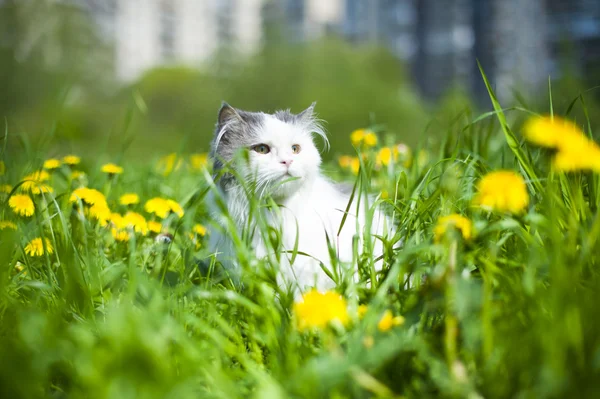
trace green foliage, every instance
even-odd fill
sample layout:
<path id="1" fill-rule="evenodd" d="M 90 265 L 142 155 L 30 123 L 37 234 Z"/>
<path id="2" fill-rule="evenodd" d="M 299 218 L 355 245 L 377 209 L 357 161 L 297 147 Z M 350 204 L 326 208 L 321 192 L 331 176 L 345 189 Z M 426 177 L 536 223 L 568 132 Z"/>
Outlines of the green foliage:
<path id="1" fill-rule="evenodd" d="M 446 124 L 446 140 L 414 151 L 412 162 L 392 162 L 384 168 L 376 163 L 378 148 L 366 150 L 354 195 L 370 190 L 388 192 L 384 201 L 394 218 L 404 246 L 399 250 L 387 241 L 383 273 L 376 274 L 369 251 L 349 265 L 364 277 L 359 283 L 333 273 L 339 280 L 338 291 L 348 298 L 351 324 L 321 331 L 301 332 L 296 329 L 292 295 L 275 284 L 279 255 L 258 260 L 241 240 L 236 244 L 243 268 L 239 278 L 230 279 L 203 247 L 206 238 L 193 234 L 196 222 L 208 226 L 208 234 L 217 227 L 206 217 L 207 171 L 194 169 L 186 159 L 163 158 L 160 168 L 135 166 L 122 157 L 123 175 L 110 176 L 100 173 L 96 159 L 83 159 L 88 184 L 104 194 L 113 213 L 132 210 L 153 218 L 142 206 L 145 200 L 158 196 L 176 199 L 186 208 L 182 219 L 173 214 L 163 221 L 163 228 L 175 236 L 170 244 L 135 233 L 128 242 L 114 241 L 110 229 L 77 212 L 68 199 L 80 182 L 70 179 L 72 168 L 62 165 L 48 180 L 55 193 L 35 198 L 36 212 L 34 218 L 17 217 L 6 202 L 10 194 L 2 194 L 1 220 L 15 221 L 18 230 L 0 230 L 0 397 L 6 397 L 308 397 L 596 397 L 599 393 L 600 321 L 596 318 L 600 279 L 598 271 L 600 247 L 600 176 L 587 172 L 564 174 L 551 170 L 547 154 L 522 143 L 518 124 L 524 114 L 495 105 L 495 111 L 474 117 L 466 109 L 452 120 L 439 119 L 436 130 Z M 498 169 L 527 170 L 530 205 L 521 215 L 491 213 L 472 206 L 476 183 L 487 172 Z M 473 221 L 474 235 L 468 241 L 453 231 L 437 242 L 433 238 L 434 225 L 441 216 L 458 212 Z M 19 159 L 3 157 L 7 167 L 0 183 L 16 185 L 24 174 L 39 166 L 46 155 L 37 148 Z M 182 115 L 150 93 L 170 87 L 156 70 L 138 89 L 149 109 L 163 106 L 174 115 Z M 25 254 L 25 245 L 36 236 L 46 236 L 55 252 L 39 257 Z M 404 324 L 382 331 L 376 327 L 385 309 L 405 318 Z M 138 192 L 143 203 L 126 207 L 117 203 L 120 194 Z M 179 91 L 198 82 L 196 72 L 180 75 Z M 337 178 L 352 179 L 352 173 L 331 163 L 326 166 Z M 262 231 L 276 250 L 278 232 L 263 224 Z M 395 136 L 378 127 L 379 142 L 395 142 Z M 358 304 L 368 304 L 369 310 L 361 320 L 356 314 Z M 149 114 L 153 124 L 161 125 L 161 116 Z M 556 115 L 568 111 L 555 105 Z M 573 106 L 582 110 L 586 103 L 576 102 Z"/>

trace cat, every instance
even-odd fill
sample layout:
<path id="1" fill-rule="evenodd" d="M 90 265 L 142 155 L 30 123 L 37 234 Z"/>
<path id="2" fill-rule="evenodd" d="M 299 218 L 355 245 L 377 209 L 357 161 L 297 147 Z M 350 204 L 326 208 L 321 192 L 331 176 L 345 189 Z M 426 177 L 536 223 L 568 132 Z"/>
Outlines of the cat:
<path id="1" fill-rule="evenodd" d="M 315 103 L 296 115 L 287 110 L 269 113 L 244 111 L 223 103 L 219 111 L 210 155 L 215 175 L 215 189 L 208 195 L 211 212 L 222 228 L 209 236 L 209 249 L 226 268 L 235 270 L 237 262 L 231 231 L 241 232 L 245 228 L 256 229 L 256 221 L 247 222 L 251 208 L 247 188 L 251 186 L 251 194 L 261 199 L 270 196 L 279 206 L 277 211 L 265 211 L 261 214 L 269 225 L 281 232 L 281 254 L 278 281 L 293 288 L 297 294 L 311 288 L 323 291 L 334 288 L 337 284 L 322 270 L 321 263 L 330 271 L 332 266 L 328 242 L 334 247 L 338 260 L 346 265 L 352 263 L 354 236 L 362 236 L 369 204 L 373 205 L 373 197 L 362 197 L 358 208 L 356 198 L 349 208 L 350 190 L 343 190 L 320 172 L 321 156 L 313 140 L 313 136 L 320 136 L 328 143 L 325 131 L 314 114 Z M 391 222 L 377 206 L 374 211 L 370 228 L 371 234 L 385 237 L 393 235 Z M 259 259 L 271 254 L 273 246 L 265 245 L 264 235 L 255 234 L 251 240 L 252 249 Z M 373 238 L 375 255 L 383 253 L 381 240 Z M 341 230 L 338 234 L 347 207 L 348 214 Z M 293 262 L 291 253 L 296 247 L 298 252 Z M 222 201 L 219 208 L 217 197 Z M 229 215 L 231 224 L 224 213 Z"/>

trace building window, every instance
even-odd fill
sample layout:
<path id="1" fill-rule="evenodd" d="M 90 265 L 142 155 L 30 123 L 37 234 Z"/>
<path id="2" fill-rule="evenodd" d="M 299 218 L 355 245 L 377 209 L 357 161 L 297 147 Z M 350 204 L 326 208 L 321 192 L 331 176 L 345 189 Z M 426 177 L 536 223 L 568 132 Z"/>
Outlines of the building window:
<path id="1" fill-rule="evenodd" d="M 162 60 L 169 60 L 174 58 L 175 54 L 176 14 L 174 2 L 173 0 L 160 0 L 159 9 L 160 28 L 159 37 Z"/>

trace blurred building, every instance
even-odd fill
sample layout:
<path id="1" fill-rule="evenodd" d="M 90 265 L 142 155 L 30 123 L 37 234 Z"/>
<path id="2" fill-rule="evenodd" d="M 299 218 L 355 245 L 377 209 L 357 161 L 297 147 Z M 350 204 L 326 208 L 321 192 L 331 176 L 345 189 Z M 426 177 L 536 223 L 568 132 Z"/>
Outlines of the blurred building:
<path id="1" fill-rule="evenodd" d="M 102 28 L 104 35 L 112 41 L 115 53 L 114 67 L 117 78 L 126 81 L 134 80 L 150 68 L 171 63 L 186 64 L 197 66 L 210 58 L 219 48 L 232 48 L 242 53 L 250 53 L 256 51 L 260 44 L 262 29 L 262 21 L 261 10 L 264 0 L 83 0 Z"/>
<path id="2" fill-rule="evenodd" d="M 152 67 L 173 62 L 198 65 L 207 60 L 220 48 L 229 48 L 244 53 L 253 53 L 270 35 L 268 27 L 276 26 L 277 40 L 306 41 L 328 34 L 340 35 L 353 43 L 376 43 L 384 46 L 408 65 L 423 95 L 434 100 L 456 84 L 483 100 L 487 95 L 476 62 L 480 61 L 501 99 L 511 96 L 514 89 L 531 91 L 544 86 L 548 75 L 557 73 L 566 52 L 571 52 L 572 70 L 586 74 L 598 73 L 600 49 L 600 0 L 444 0 L 442 6 L 440 0 L 79 0 L 92 10 L 105 36 L 115 44 L 115 71 L 118 78 L 127 81 L 135 79 L 144 71 Z"/>
<path id="3" fill-rule="evenodd" d="M 580 75 L 589 77 L 591 81 L 600 81 L 600 0 L 573 0 L 569 1 L 553 0 L 547 0 L 548 24 L 548 35 L 550 58 L 550 70 L 554 76 L 560 74 L 565 68 Z"/>

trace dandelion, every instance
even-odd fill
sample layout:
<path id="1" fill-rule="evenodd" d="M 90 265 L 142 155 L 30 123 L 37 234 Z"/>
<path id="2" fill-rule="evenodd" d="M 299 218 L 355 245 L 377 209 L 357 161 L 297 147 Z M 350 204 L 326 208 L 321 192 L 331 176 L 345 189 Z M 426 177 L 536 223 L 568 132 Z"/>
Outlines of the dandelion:
<path id="1" fill-rule="evenodd" d="M 105 203 L 97 203 L 89 208 L 89 214 L 95 219 L 103 226 L 107 224 L 111 216 L 111 211 Z"/>
<path id="2" fill-rule="evenodd" d="M 144 209 L 149 213 L 154 214 L 163 219 L 167 217 L 170 211 L 170 207 L 165 199 L 157 197 L 148 200 L 145 204 Z"/>
<path id="3" fill-rule="evenodd" d="M 113 163 L 109 163 L 102 166 L 101 171 L 110 175 L 122 174 L 123 172 L 123 168 Z"/>
<path id="4" fill-rule="evenodd" d="M 59 168 L 61 165 L 61 161 L 57 159 L 53 158 L 46 160 L 43 165 L 43 168 L 49 170 L 53 170 Z"/>
<path id="5" fill-rule="evenodd" d="M 453 214 L 439 218 L 436 226 L 434 229 L 434 237 L 435 241 L 440 241 L 441 239 L 446 233 L 449 228 L 455 228 L 460 231 L 462 235 L 465 240 L 469 240 L 472 235 L 472 222 L 467 218 L 461 215 L 457 214 Z"/>
<path id="6" fill-rule="evenodd" d="M 200 224 L 195 224 L 193 227 L 192 231 L 196 234 L 200 235 L 201 236 L 205 236 L 207 232 L 207 231 L 206 227 Z"/>
<path id="7" fill-rule="evenodd" d="M 304 294 L 301 301 L 294 304 L 294 313 L 297 319 L 297 325 L 299 330 L 304 330 L 314 328 L 324 328 L 330 323 L 334 321 L 340 322 L 343 326 L 349 322 L 346 300 L 340 295 L 331 291 L 325 293 L 321 293 L 315 290 L 313 290 Z"/>
<path id="8" fill-rule="evenodd" d="M 24 181 L 20 187 L 23 191 L 28 192 L 35 194 L 39 194 L 43 191 L 49 192 L 48 187 L 43 183 L 49 180 L 50 176 L 47 171 L 41 170 L 32 173 L 24 177 Z M 42 187 L 40 190 L 40 185 Z"/>
<path id="9" fill-rule="evenodd" d="M 353 146 L 357 147 L 361 144 L 363 139 L 365 135 L 365 129 L 357 129 L 351 133 L 350 138 L 351 142 Z"/>
<path id="10" fill-rule="evenodd" d="M 147 224 L 149 231 L 153 233 L 158 234 L 161 232 L 162 228 L 162 224 L 158 222 L 154 221 L 148 221 Z"/>
<path id="11" fill-rule="evenodd" d="M 350 168 L 352 172 L 354 175 L 358 175 L 358 174 L 360 167 L 360 161 L 358 157 L 353 157 L 351 163 Z"/>
<path id="12" fill-rule="evenodd" d="M 490 173 L 484 176 L 479 182 L 477 186 L 478 192 L 473 201 L 475 205 L 500 212 L 520 213 L 529 205 L 529 198 L 524 180 L 520 175 L 512 171 L 507 171 L 503 170 Z"/>
<path id="13" fill-rule="evenodd" d="M 397 147 L 389 148 L 391 147 L 384 147 L 379 150 L 376 159 L 376 165 L 382 165 L 387 166 L 391 163 L 396 162 L 398 155 L 398 151 Z"/>
<path id="14" fill-rule="evenodd" d="M 43 184 L 39 184 L 36 186 L 31 188 L 30 192 L 35 195 L 38 195 L 43 193 L 45 194 L 49 194 L 55 191 L 54 190 L 51 186 L 41 183 Z"/>
<path id="15" fill-rule="evenodd" d="M 80 200 L 88 205 L 102 204 L 107 206 L 106 198 L 101 192 L 95 189 L 91 189 L 86 187 L 81 187 L 74 190 L 70 197 L 69 202 L 75 202 Z"/>
<path id="16" fill-rule="evenodd" d="M 53 254 L 54 250 L 50 242 L 46 237 L 42 243 L 42 238 L 33 238 L 24 248 L 26 254 L 30 256 L 35 257 L 43 256 L 45 254 L 44 250 L 49 254 Z M 43 247 L 45 243 L 45 248 Z"/>
<path id="17" fill-rule="evenodd" d="M 149 200 L 145 203 L 144 209 L 149 213 L 154 214 L 163 219 L 167 217 L 170 212 L 174 212 L 180 217 L 184 216 L 184 212 L 180 205 L 177 202 L 170 199 L 165 199 L 158 197 L 156 197 Z"/>
<path id="18" fill-rule="evenodd" d="M 542 147 L 553 148 L 558 148 L 562 147 L 570 141 L 578 139 L 583 134 L 577 125 L 568 120 L 557 117 L 539 116 L 528 119 L 523 128 L 524 135 L 527 141 Z"/>
<path id="19" fill-rule="evenodd" d="M 208 154 L 204 153 L 195 153 L 197 154 L 192 154 L 190 157 L 190 165 L 193 170 L 201 170 L 208 165 Z"/>
<path id="20" fill-rule="evenodd" d="M 113 226 L 117 228 L 122 229 L 126 227 L 123 216 L 118 213 L 111 213 L 109 218 L 108 220 Z"/>
<path id="21" fill-rule="evenodd" d="M 370 132 L 366 134 L 365 135 L 363 139 L 363 144 L 367 147 L 374 147 L 377 143 L 377 137 L 374 132 Z"/>
<path id="22" fill-rule="evenodd" d="M 168 198 L 167 203 L 169 206 L 171 211 L 179 216 L 180 218 L 183 217 L 184 213 L 184 212 L 180 204 L 173 200 L 169 199 Z"/>
<path id="23" fill-rule="evenodd" d="M 0 221 L 0 230 L 11 229 L 13 230 L 17 230 L 17 228 L 16 224 L 10 221 Z"/>
<path id="24" fill-rule="evenodd" d="M 359 129 L 352 132 L 350 136 L 351 142 L 355 147 L 364 146 L 368 148 L 373 147 L 377 144 L 377 136 L 371 131 L 364 129 Z"/>
<path id="25" fill-rule="evenodd" d="M 360 304 L 362 305 L 359 305 L 357 311 L 358 317 L 362 319 L 367 312 L 368 310 L 368 306 L 364 304 Z"/>
<path id="26" fill-rule="evenodd" d="M 390 330 L 392 327 L 397 326 L 404 324 L 405 320 L 403 316 L 396 316 L 395 318 L 390 310 L 386 310 L 381 318 L 378 323 L 378 329 L 383 332 Z"/>
<path id="27" fill-rule="evenodd" d="M 121 230 L 116 228 L 112 228 L 111 230 L 111 234 L 116 241 L 121 242 L 126 242 L 130 240 L 130 236 L 129 232 L 125 230 Z"/>
<path id="28" fill-rule="evenodd" d="M 7 194 L 11 192 L 13 188 L 11 185 L 5 184 L 4 185 L 0 185 L 0 193 L 7 193 Z"/>
<path id="29" fill-rule="evenodd" d="M 141 214 L 134 212 L 129 211 L 125 214 L 123 218 L 123 223 L 124 221 L 125 226 L 133 228 L 135 232 L 145 235 L 148 234 L 149 229 L 147 223 L 145 219 Z"/>
<path id="30" fill-rule="evenodd" d="M 70 166 L 74 166 L 79 164 L 81 162 L 81 158 L 79 156 L 73 155 L 66 155 L 68 156 L 64 156 L 62 160 L 63 162 L 64 163 Z"/>
<path id="31" fill-rule="evenodd" d="M 8 203 L 10 208 L 17 214 L 21 216 L 29 217 L 33 215 L 35 207 L 33 201 L 29 195 L 23 194 L 18 194 L 11 196 Z"/>
<path id="32" fill-rule="evenodd" d="M 128 193 L 123 195 L 122 195 L 119 200 L 120 204 L 126 206 L 138 204 L 140 200 L 138 195 L 134 193 Z"/>
<path id="33" fill-rule="evenodd" d="M 528 120 L 524 126 L 524 134 L 526 139 L 530 142 L 539 146 L 558 150 L 553 159 L 553 165 L 557 170 L 567 172 L 581 170 L 592 170 L 600 173 L 600 148 L 595 142 L 588 138 L 578 126 L 570 121 L 556 117 L 535 117 Z"/>
<path id="34" fill-rule="evenodd" d="M 343 155 L 338 158 L 338 163 L 340 167 L 345 168 L 350 168 L 352 163 L 352 157 L 347 155 Z"/>
<path id="35" fill-rule="evenodd" d="M 557 170 L 565 172 L 571 172 L 581 170 L 591 170 L 600 173 L 600 149 L 592 146 L 588 144 L 582 145 L 580 149 L 573 148 L 568 151 L 558 151 L 553 160 L 553 165 Z"/>
<path id="36" fill-rule="evenodd" d="M 165 177 L 174 171 L 179 170 L 182 164 L 183 160 L 178 157 L 176 153 L 172 153 L 165 156 L 160 159 L 157 164 L 157 168 Z"/>

